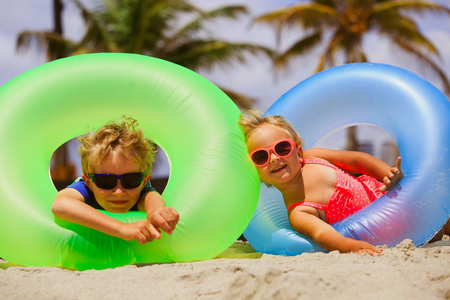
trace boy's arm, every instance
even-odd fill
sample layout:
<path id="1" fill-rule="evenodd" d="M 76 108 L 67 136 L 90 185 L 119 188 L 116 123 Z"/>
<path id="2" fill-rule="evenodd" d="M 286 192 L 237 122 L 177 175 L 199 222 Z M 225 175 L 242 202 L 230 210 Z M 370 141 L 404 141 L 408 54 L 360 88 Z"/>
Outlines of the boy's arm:
<path id="1" fill-rule="evenodd" d="M 290 223 L 293 229 L 311 238 L 320 246 L 329 251 L 337 250 L 342 253 L 353 252 L 360 254 L 367 253 L 373 256 L 382 252 L 382 250 L 366 242 L 356 240 L 344 237 L 331 226 L 316 216 L 311 212 L 303 211 L 297 207 L 292 210 L 289 216 Z M 305 208 L 306 210 L 315 208 Z"/>
<path id="2" fill-rule="evenodd" d="M 349 172 L 360 173 L 368 175 L 381 181 L 385 184 L 381 189 L 382 192 L 392 189 L 395 185 L 399 183 L 403 176 L 403 172 L 401 168 L 401 159 L 399 156 L 394 167 L 388 165 L 379 159 L 371 155 L 361 152 L 325 149 L 321 148 L 313 148 L 305 151 L 305 158 L 314 158 L 323 159 Z"/>
<path id="3" fill-rule="evenodd" d="M 52 212 L 57 218 L 84 226 L 100 231 L 109 235 L 115 236 L 127 240 L 137 239 L 139 243 L 143 244 L 154 239 L 153 238 L 148 230 L 148 229 L 146 220 L 132 223 L 124 223 L 108 216 L 90 206 L 85 203 L 82 195 L 77 190 L 70 188 L 59 191 L 55 198 L 52 207 Z"/>
<path id="4" fill-rule="evenodd" d="M 160 229 L 171 235 L 179 220 L 179 215 L 177 211 L 171 207 L 166 207 L 165 201 L 161 195 L 155 191 L 151 191 L 140 197 L 141 198 L 138 203 L 139 210 L 147 213 L 147 218 L 149 225 L 149 229 L 152 235 L 159 239 L 161 235 L 160 233 Z"/>

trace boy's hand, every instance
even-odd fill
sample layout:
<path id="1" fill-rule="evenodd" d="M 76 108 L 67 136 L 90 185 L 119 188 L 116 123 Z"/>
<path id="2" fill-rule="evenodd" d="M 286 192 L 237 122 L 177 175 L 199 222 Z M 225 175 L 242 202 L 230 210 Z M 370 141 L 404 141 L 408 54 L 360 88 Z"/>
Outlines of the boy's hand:
<path id="1" fill-rule="evenodd" d="M 148 214 L 149 231 L 155 238 L 160 239 L 161 235 L 160 230 L 161 229 L 168 234 L 172 234 L 172 233 L 176 226 L 179 220 L 179 215 L 177 211 L 171 207 L 163 207 L 156 210 L 149 215 Z"/>
<path id="2" fill-rule="evenodd" d="M 137 239 L 140 244 L 144 244 L 147 242 L 151 242 L 155 237 L 150 232 L 148 226 L 147 220 L 141 220 L 141 221 L 130 223 L 123 223 L 120 230 L 120 238 L 121 238 L 128 241 L 130 240 Z"/>
<path id="3" fill-rule="evenodd" d="M 398 157 L 396 162 L 395 167 L 392 167 L 389 174 L 383 178 L 384 185 L 380 187 L 380 191 L 383 192 L 391 190 L 394 186 L 398 184 L 403 177 L 403 172 L 401 168 L 401 157 Z"/>

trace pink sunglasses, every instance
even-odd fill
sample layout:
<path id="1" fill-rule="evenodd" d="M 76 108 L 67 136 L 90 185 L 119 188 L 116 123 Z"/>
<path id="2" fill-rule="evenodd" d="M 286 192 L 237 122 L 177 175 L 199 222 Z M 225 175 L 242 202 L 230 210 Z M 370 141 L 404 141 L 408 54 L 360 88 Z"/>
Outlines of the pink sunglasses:
<path id="1" fill-rule="evenodd" d="M 293 150 L 298 147 L 292 139 L 286 139 L 280 141 L 269 147 L 264 148 L 260 148 L 255 150 L 249 154 L 255 166 L 260 167 L 265 167 L 269 163 L 270 159 L 270 152 L 272 152 L 280 158 L 284 158 L 290 156 L 293 152 Z"/>

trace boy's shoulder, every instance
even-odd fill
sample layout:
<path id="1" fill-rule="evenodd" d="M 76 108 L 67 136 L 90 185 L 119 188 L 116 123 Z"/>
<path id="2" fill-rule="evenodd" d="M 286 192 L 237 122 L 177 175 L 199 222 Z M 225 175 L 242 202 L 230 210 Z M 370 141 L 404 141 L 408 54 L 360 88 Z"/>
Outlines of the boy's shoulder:
<path id="1" fill-rule="evenodd" d="M 65 189 L 70 188 L 74 189 L 81 193 L 86 203 L 87 202 L 93 198 L 93 194 L 92 192 L 88 187 L 82 177 L 77 177 L 79 178 L 75 179 L 73 183 L 66 187 L 67 188 Z"/>

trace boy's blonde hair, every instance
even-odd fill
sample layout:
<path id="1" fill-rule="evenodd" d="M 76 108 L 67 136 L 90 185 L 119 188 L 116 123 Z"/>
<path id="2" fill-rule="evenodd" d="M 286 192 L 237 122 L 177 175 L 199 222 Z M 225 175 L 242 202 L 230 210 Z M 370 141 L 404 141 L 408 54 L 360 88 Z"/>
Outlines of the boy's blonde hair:
<path id="1" fill-rule="evenodd" d="M 97 130 L 93 131 L 86 135 L 78 137 L 80 144 L 78 151 L 80 155 L 81 159 L 82 170 L 84 174 L 88 175 L 92 173 L 95 166 L 102 162 L 105 158 L 111 154 L 118 154 L 122 155 L 127 159 L 131 161 L 135 161 L 142 165 L 142 171 L 146 174 L 150 174 L 156 152 L 156 147 L 149 139 L 145 138 L 136 120 L 130 117 L 123 117 L 120 122 L 111 121 Z"/>
<path id="2" fill-rule="evenodd" d="M 238 123 L 244 131 L 246 141 L 260 125 L 266 124 L 271 125 L 277 127 L 281 129 L 291 136 L 294 141 L 299 148 L 303 149 L 304 142 L 299 136 L 298 132 L 292 127 L 292 125 L 285 120 L 284 117 L 275 115 L 273 116 L 267 116 L 263 117 L 260 113 L 254 110 L 248 110 L 241 113 L 240 119 Z"/>

